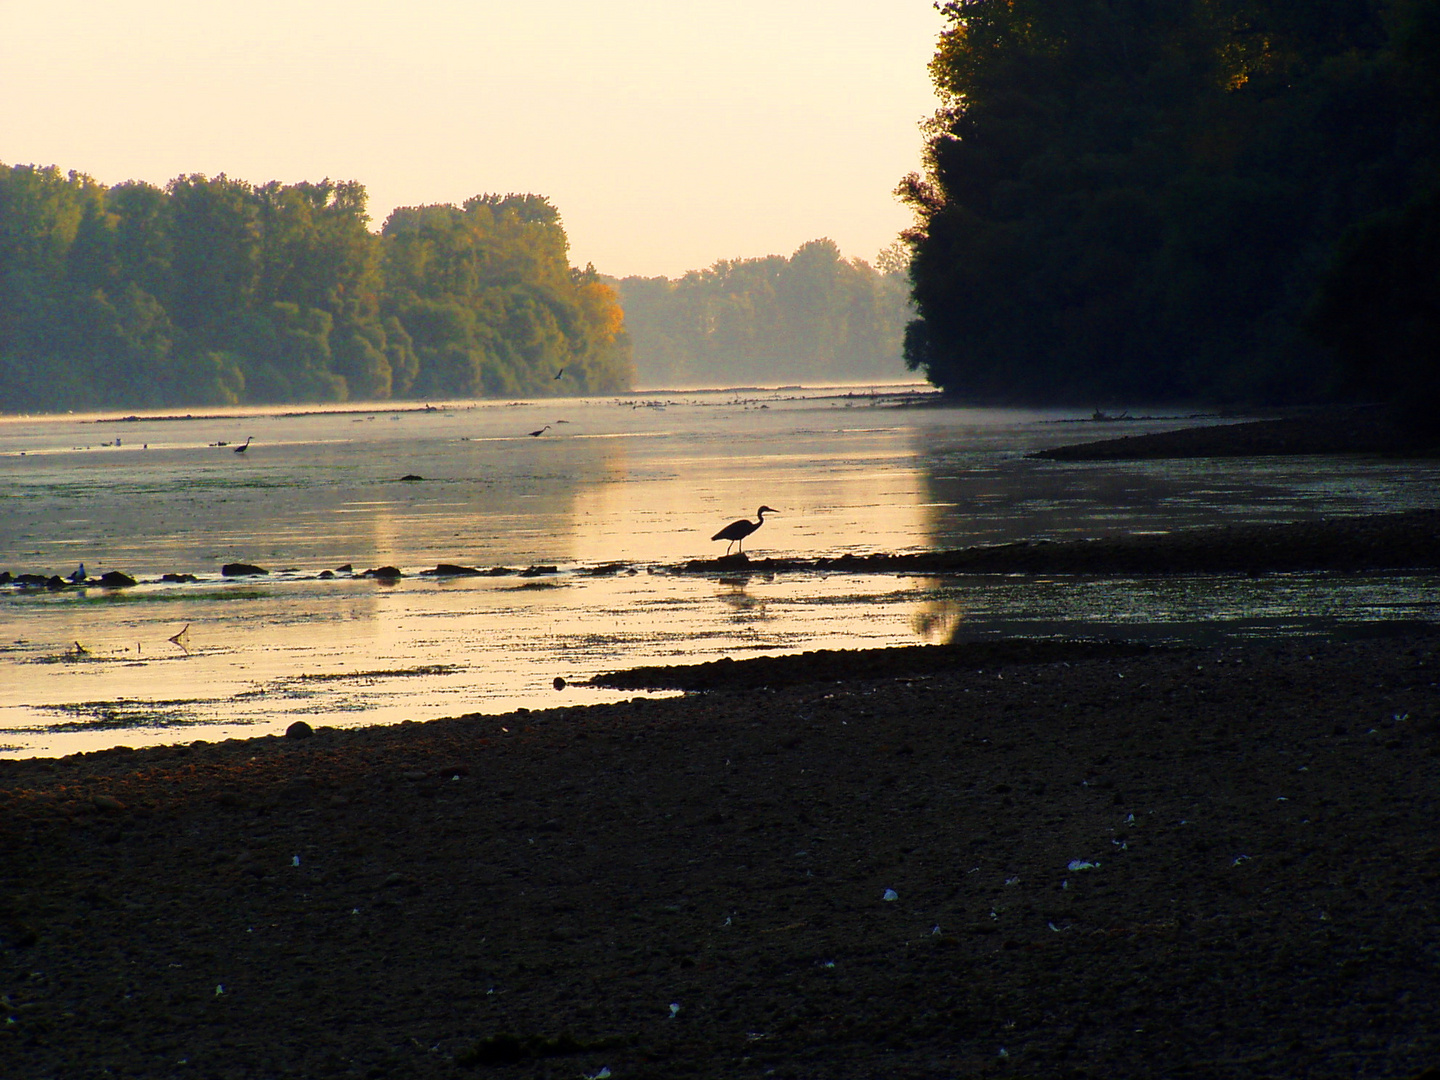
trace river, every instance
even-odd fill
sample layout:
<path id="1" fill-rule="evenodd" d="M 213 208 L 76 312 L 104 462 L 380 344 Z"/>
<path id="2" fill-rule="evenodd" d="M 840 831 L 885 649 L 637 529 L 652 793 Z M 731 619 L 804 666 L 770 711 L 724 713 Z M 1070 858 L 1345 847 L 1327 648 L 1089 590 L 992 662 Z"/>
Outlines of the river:
<path id="1" fill-rule="evenodd" d="M 764 503 L 780 511 L 745 542 L 755 557 L 931 550 L 1036 538 L 1067 539 L 1235 522 L 1296 520 L 1433 505 L 1440 464 L 1327 457 L 1067 464 L 1026 457 L 1041 447 L 1216 421 L 1173 418 L 1095 425 L 1082 412 L 944 408 L 914 402 L 915 387 L 654 392 L 616 398 L 243 410 L 187 415 L 0 417 L 0 568 L 15 573 L 125 572 L 140 582 L 132 588 L 0 589 L 0 753 L 25 756 L 281 733 L 294 720 L 342 727 L 634 697 L 578 685 L 596 673 L 634 665 L 999 636 L 1117 636 L 1159 641 L 1215 641 L 1281 634 L 1342 635 L 1437 616 L 1435 574 L 1078 580 L 997 575 L 938 579 L 832 573 L 703 576 L 673 571 L 682 561 L 723 553 L 711 534 Z M 440 563 L 535 572 L 473 577 L 420 576 Z M 223 578 L 220 567 L 238 561 L 267 568 L 265 577 Z M 405 576 L 381 581 L 359 572 L 389 564 Z"/>

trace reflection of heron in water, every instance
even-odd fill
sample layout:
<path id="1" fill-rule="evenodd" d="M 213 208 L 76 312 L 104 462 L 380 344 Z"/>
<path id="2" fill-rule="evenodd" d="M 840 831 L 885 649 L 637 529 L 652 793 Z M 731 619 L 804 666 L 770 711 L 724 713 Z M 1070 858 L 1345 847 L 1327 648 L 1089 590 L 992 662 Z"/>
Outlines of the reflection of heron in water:
<path id="1" fill-rule="evenodd" d="M 239 446 L 235 447 L 233 452 L 237 454 L 244 454 L 247 450 L 254 436 L 249 436 L 245 442 L 245 443 Z"/>
<path id="2" fill-rule="evenodd" d="M 528 435 L 532 437 L 536 437 L 540 436 L 552 426 L 548 424 L 540 429 L 529 432 Z"/>
<path id="3" fill-rule="evenodd" d="M 749 622 L 768 618 L 765 600 L 752 595 L 747 591 L 751 579 L 749 575 L 720 577 L 716 583 L 722 587 L 716 594 L 718 600 L 732 611 L 732 618 L 740 622 Z"/>
<path id="4" fill-rule="evenodd" d="M 757 511 L 757 521 L 752 523 L 747 519 L 739 519 L 726 526 L 712 537 L 712 541 L 724 540 L 728 542 L 726 556 L 730 555 L 730 545 L 739 545 L 739 552 L 743 554 L 743 539 L 755 531 L 763 524 L 764 514 L 768 512 L 773 514 L 779 512 L 763 504 Z"/>

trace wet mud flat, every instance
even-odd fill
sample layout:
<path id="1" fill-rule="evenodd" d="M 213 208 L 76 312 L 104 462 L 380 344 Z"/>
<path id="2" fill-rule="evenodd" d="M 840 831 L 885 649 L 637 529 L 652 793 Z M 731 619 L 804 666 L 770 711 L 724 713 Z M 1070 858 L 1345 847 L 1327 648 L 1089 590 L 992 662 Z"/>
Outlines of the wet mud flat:
<path id="1" fill-rule="evenodd" d="M 1432 1006 L 1440 992 L 1440 852 L 1433 829 L 1440 775 L 1435 636 L 1346 645 L 972 659 L 929 674 L 706 693 L 679 699 L 219 744 L 0 763 L 3 798 L 3 1053 L 11 1076 L 167 1075 L 182 1060 L 202 1075 L 613 1076 L 1405 1076 L 1440 1060 Z"/>

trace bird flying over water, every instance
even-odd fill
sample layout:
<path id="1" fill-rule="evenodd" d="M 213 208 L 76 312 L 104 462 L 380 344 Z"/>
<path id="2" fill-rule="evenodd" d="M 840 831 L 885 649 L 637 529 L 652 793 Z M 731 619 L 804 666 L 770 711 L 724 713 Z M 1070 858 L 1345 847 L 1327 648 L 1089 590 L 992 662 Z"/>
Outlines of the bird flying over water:
<path id="1" fill-rule="evenodd" d="M 747 519 L 739 519 L 726 526 L 712 537 L 712 541 L 724 540 L 728 542 L 726 556 L 730 554 L 730 546 L 738 543 L 740 553 L 743 553 L 743 539 L 759 528 L 763 523 L 765 513 L 779 513 L 772 508 L 762 505 L 757 512 L 757 521 L 751 522 Z"/>

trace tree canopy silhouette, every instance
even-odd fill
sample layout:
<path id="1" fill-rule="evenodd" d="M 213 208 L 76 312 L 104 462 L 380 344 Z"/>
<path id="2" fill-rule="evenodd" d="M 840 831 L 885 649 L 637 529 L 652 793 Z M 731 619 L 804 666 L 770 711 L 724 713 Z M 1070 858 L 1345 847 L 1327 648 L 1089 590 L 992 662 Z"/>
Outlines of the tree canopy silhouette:
<path id="1" fill-rule="evenodd" d="M 106 188 L 83 174 L 33 166 L 0 167 L 0 378 L 7 408 L 24 410 L 319 401 L 628 390 L 633 374 L 618 296 L 593 271 L 571 268 L 559 212 L 536 195 L 482 195 L 454 205 L 395 210 L 378 236 L 368 231 L 365 188 L 355 181 L 254 185 L 223 176 L 181 175 L 162 188 L 134 182 Z M 570 374 L 562 388 L 551 377 L 561 366 Z"/>
<path id="2" fill-rule="evenodd" d="M 906 329 L 906 362 L 949 392 L 985 399 L 1123 403 L 1169 399 L 1284 401 L 1380 392 L 1388 380 L 1347 354 L 1336 309 L 1358 295 L 1342 264 L 1363 248 L 1351 230 L 1372 228 L 1435 185 L 1437 129 L 1424 84 L 1426 32 L 1433 34 L 1437 0 L 951 0 L 931 73 L 944 102 L 929 128 L 925 174 L 906 177 L 899 191 L 914 209 L 912 280 L 918 318 Z M 1329 317 L 1311 315 L 1320 295 L 1330 295 Z M 1406 54 L 1399 44 L 1406 34 L 1422 43 Z"/>

